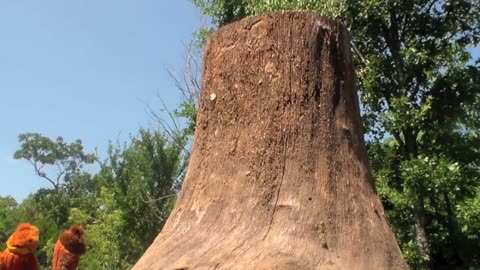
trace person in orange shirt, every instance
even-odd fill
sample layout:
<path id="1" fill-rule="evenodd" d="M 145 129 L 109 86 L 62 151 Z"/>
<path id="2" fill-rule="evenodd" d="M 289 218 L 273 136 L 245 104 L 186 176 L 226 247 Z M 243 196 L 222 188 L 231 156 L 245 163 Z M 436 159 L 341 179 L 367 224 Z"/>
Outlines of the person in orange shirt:
<path id="1" fill-rule="evenodd" d="M 59 237 L 54 248 L 53 261 L 53 270 L 76 270 L 78 266 L 80 257 L 82 255 L 86 252 L 86 245 L 84 237 L 84 230 L 81 226 L 77 225 L 72 225 L 69 229 L 64 231 Z"/>
<path id="2" fill-rule="evenodd" d="M 2 254 L 0 252 L 0 270 L 40 270 L 40 266 L 35 251 L 39 243 L 39 233 L 38 228 L 28 223 L 22 223 L 17 227 L 15 232 L 9 237 L 6 243 L 7 247 Z"/>

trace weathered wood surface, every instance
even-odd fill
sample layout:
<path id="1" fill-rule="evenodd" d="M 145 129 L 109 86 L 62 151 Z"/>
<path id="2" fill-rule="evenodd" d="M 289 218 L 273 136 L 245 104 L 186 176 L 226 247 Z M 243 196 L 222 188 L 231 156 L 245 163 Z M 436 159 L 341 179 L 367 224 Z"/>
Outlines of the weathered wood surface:
<path id="1" fill-rule="evenodd" d="M 363 138 L 358 101 L 354 86 L 354 74 L 348 34 L 343 26 L 331 20 L 309 12 L 278 12 L 242 20 L 224 27 L 209 38 L 204 56 L 202 89 L 193 150 L 187 174 L 176 206 L 163 230 L 133 269 L 137 270 L 150 269 L 257 269 L 407 269 L 401 253 L 383 214 L 383 207 L 374 191 Z"/>

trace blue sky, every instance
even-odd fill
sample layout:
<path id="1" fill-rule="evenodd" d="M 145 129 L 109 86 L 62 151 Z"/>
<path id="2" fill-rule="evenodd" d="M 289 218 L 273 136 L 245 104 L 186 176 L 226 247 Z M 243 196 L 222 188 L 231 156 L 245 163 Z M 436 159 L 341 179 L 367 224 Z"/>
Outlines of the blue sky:
<path id="1" fill-rule="evenodd" d="M 191 41 L 193 33 L 206 21 L 189 0 L 145 0 L 141 1 L 113 0 L 88 0 L 76 1 L 54 0 L 33 1 L 21 0 L 10 1 L 0 0 L 0 172 L 0 196 L 12 195 L 19 201 L 42 186 L 47 186 L 47 182 L 35 176 L 27 161 L 13 160 L 13 154 L 19 147 L 17 135 L 26 132 L 38 132 L 52 138 L 63 136 L 68 142 L 80 138 L 88 152 L 93 152 L 97 146 L 100 154 L 105 153 L 109 140 L 126 140 L 130 134 L 136 134 L 140 127 L 155 126 L 145 109 L 146 105 L 160 109 L 159 94 L 172 108 L 177 104 L 179 95 L 165 69 L 177 70 L 185 64 L 184 58 L 187 44 Z"/>

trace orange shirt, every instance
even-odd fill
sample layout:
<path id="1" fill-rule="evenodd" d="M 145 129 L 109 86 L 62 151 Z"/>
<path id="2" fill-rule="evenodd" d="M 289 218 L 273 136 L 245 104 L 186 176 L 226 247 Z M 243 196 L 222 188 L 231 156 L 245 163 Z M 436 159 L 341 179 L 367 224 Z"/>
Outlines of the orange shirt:
<path id="1" fill-rule="evenodd" d="M 40 268 L 36 257 L 34 253 L 22 254 L 17 254 L 13 252 L 7 248 L 4 252 L 0 254 L 0 269 L 5 270 L 40 270 Z"/>
<path id="2" fill-rule="evenodd" d="M 60 241 L 58 239 L 54 248 L 53 261 L 53 270 L 76 270 L 78 266 L 80 256 L 72 253 L 66 249 Z"/>

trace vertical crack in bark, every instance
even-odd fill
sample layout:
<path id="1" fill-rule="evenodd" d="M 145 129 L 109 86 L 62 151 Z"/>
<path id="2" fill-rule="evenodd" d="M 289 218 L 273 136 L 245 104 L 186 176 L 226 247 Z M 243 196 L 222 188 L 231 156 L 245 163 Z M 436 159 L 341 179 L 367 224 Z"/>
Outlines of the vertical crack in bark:
<path id="1" fill-rule="evenodd" d="M 284 180 L 286 168 L 288 147 L 288 140 L 291 126 L 290 124 L 288 132 L 286 129 L 283 132 L 283 150 L 282 169 L 279 186 L 278 186 L 276 198 L 272 213 L 271 218 L 267 232 L 264 238 L 267 237 L 273 224 L 276 212 L 281 191 Z M 284 109 L 288 115 L 288 110 L 292 110 L 291 106 L 293 106 L 292 93 L 292 78 L 293 52 L 293 36 L 292 34 L 294 22 L 290 22 L 288 27 L 289 45 L 290 52 L 288 56 L 288 90 L 289 94 L 288 101 L 285 105 Z"/>
<path id="2" fill-rule="evenodd" d="M 343 61 L 343 55 L 341 55 L 341 48 L 339 43 L 341 42 L 337 33 L 330 36 L 331 42 L 330 40 L 332 62 L 330 63 L 333 65 L 334 73 L 334 81 L 333 106 L 334 114 L 335 114 L 340 101 L 342 84 L 344 79 L 343 76 L 343 71 L 342 69 L 343 65 L 339 62 Z"/>

